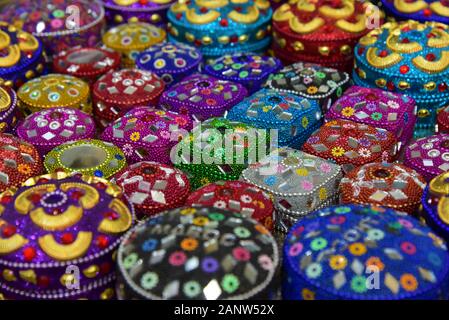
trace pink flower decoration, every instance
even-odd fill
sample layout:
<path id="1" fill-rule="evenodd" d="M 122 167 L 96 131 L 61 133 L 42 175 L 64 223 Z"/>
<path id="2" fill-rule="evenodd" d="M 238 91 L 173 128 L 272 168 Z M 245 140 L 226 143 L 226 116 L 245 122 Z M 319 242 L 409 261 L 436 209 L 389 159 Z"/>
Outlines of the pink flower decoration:
<path id="1" fill-rule="evenodd" d="M 301 185 L 303 189 L 307 191 L 311 191 L 313 188 L 313 183 L 309 182 L 311 181 L 303 180 L 305 181 L 302 181 Z"/>

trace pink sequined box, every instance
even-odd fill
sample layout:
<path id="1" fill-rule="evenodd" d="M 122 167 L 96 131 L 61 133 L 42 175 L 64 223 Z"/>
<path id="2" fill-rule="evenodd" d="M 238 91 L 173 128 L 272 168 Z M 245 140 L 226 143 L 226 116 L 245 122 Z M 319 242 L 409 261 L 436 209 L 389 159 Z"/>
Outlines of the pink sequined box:
<path id="1" fill-rule="evenodd" d="M 416 120 L 416 105 L 414 100 L 408 96 L 385 91 L 378 89 L 365 88 L 357 86 L 351 86 L 331 107 L 325 117 L 326 121 L 333 119 L 344 119 L 351 120 L 355 122 L 365 124 L 384 129 L 395 134 L 399 144 L 399 149 L 408 143 L 413 136 L 413 131 Z"/>

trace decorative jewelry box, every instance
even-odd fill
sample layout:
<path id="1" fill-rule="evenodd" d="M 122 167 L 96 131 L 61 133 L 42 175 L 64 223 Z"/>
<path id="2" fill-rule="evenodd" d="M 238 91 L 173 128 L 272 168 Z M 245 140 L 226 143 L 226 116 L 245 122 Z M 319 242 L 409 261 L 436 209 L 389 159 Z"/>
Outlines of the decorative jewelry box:
<path id="1" fill-rule="evenodd" d="M 444 0 L 414 0 L 410 1 L 402 0 L 381 0 L 382 4 L 390 15 L 400 20 L 405 20 L 410 19 L 422 22 L 427 21 L 434 21 L 449 24 L 449 3 Z"/>

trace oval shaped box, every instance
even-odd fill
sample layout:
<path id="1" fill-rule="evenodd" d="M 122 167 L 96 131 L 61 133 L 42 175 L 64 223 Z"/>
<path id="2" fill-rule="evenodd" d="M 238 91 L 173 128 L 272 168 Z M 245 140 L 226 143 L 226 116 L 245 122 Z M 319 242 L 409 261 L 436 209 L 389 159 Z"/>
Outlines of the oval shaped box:
<path id="1" fill-rule="evenodd" d="M 427 181 L 429 181 L 436 176 L 444 172 L 449 171 L 449 135 L 445 134 L 439 134 L 437 135 L 430 136 L 423 138 L 417 139 L 414 143 L 407 146 L 405 153 L 405 157 L 404 164 L 420 173 Z"/>
<path id="2" fill-rule="evenodd" d="M 256 163 L 252 164 L 242 172 L 241 179 L 247 182 L 255 185 L 271 195 L 274 199 L 274 204 L 276 211 L 276 228 L 285 233 L 298 220 L 312 211 L 336 203 L 338 198 L 338 185 L 342 177 L 342 172 L 339 166 L 328 161 L 300 151 L 287 147 L 278 149 Z"/>
<path id="3" fill-rule="evenodd" d="M 6 189 L 12 187 L 18 187 L 29 178 L 41 174 L 43 170 L 42 160 L 36 148 L 30 144 L 10 134 L 4 133 L 0 133 L 0 157 L 2 160 L 0 167 L 0 192 L 2 192 Z"/>
<path id="4" fill-rule="evenodd" d="M 237 52 L 251 52 L 262 53 L 269 45 L 271 38 L 271 23 L 272 12 L 269 2 L 265 0 L 247 0 L 235 2 L 226 0 L 211 1 L 205 0 L 193 0 L 187 3 L 179 2 L 172 5 L 169 10 L 167 16 L 169 21 L 168 28 L 168 38 L 170 42 L 192 43 L 200 49 L 206 59 L 211 59 Z"/>
<path id="5" fill-rule="evenodd" d="M 18 102 L 17 101 L 17 96 L 15 91 L 11 88 L 4 86 L 0 86 L 0 133 L 11 133 L 15 131 L 19 114 L 17 106 Z"/>
<path id="6" fill-rule="evenodd" d="M 252 94 L 259 90 L 271 74 L 276 72 L 283 66 L 278 58 L 241 52 L 230 55 L 226 55 L 215 60 L 212 63 L 205 65 L 204 72 L 217 78 L 231 81 L 242 84 L 248 90 L 249 94 Z"/>
<path id="7" fill-rule="evenodd" d="M 147 49 L 153 45 L 164 42 L 166 37 L 166 33 L 164 30 L 149 24 L 136 22 L 138 23 L 128 23 L 119 25 L 108 30 L 103 36 L 103 43 L 106 47 L 115 51 L 121 54 L 121 63 L 124 68 L 133 68 L 135 65 L 135 61 L 139 53 Z"/>
<path id="8" fill-rule="evenodd" d="M 422 22 L 427 21 L 434 21 L 449 24 L 449 4 L 443 0 L 419 0 L 415 1 L 395 0 L 382 0 L 382 4 L 390 15 L 400 20 L 406 20 L 410 19 Z"/>
<path id="9" fill-rule="evenodd" d="M 0 60 L 0 81 L 3 85 L 11 88 L 18 89 L 21 85 L 29 80 L 46 72 L 45 61 L 45 54 L 42 43 L 30 33 L 23 31 L 3 21 L 0 24 L 0 35 L 2 43 L 2 49 L 6 51 Z"/>
<path id="10" fill-rule="evenodd" d="M 202 55 L 200 51 L 193 47 L 182 43 L 163 43 L 161 44 L 155 44 L 147 50 L 138 55 L 136 59 L 136 64 L 139 69 L 150 71 L 158 75 L 165 83 L 168 86 L 172 85 L 180 81 L 187 76 L 193 73 L 200 71 L 202 64 Z"/>
<path id="11" fill-rule="evenodd" d="M 307 99 L 317 101 L 325 114 L 334 101 L 341 96 L 352 83 L 349 76 L 346 72 L 342 72 L 332 68 L 328 68 L 313 64 L 299 62 L 285 67 L 278 72 L 270 76 L 266 83 L 267 87 L 281 92 L 285 92 L 295 94 Z"/>
<path id="12" fill-rule="evenodd" d="M 437 119 L 437 132 L 440 133 L 449 133 L 449 107 L 446 107 L 438 112 Z"/>
<path id="13" fill-rule="evenodd" d="M 364 88 L 357 86 L 352 86 L 333 104 L 325 116 L 325 120 L 338 119 L 345 119 L 360 123 L 366 124 L 393 132 L 400 144 L 398 147 L 399 150 L 408 143 L 409 140 L 413 138 L 413 132 L 416 121 L 416 105 L 413 99 L 407 96 L 372 88 Z"/>
<path id="14" fill-rule="evenodd" d="M 326 0 L 316 1 L 295 1 L 284 4 L 276 10 L 273 16 L 273 33 L 274 39 L 272 47 L 274 52 L 284 63 L 288 64 L 301 61 L 319 64 L 324 66 L 333 67 L 340 70 L 351 71 L 353 66 L 353 52 L 358 40 L 370 30 L 375 24 L 380 25 L 383 21 L 383 15 L 378 8 L 372 4 L 356 0 L 344 0 L 330 3 Z"/>
<path id="15" fill-rule="evenodd" d="M 114 70 L 118 68 L 120 64 L 120 56 L 118 53 L 103 49 L 92 47 L 78 47 L 63 51 L 54 57 L 53 64 L 53 69 L 59 73 L 71 75 L 82 79 L 91 85 L 101 76 L 111 70 Z"/>
<path id="16" fill-rule="evenodd" d="M 262 89 L 252 95 L 230 109 L 225 117 L 230 120 L 239 121 L 258 128 L 269 130 L 276 130 L 279 146 L 287 146 L 299 148 L 315 130 L 319 128 L 322 123 L 322 113 L 317 101 L 305 99 L 291 93 L 279 92 L 272 89 Z"/>
<path id="17" fill-rule="evenodd" d="M 58 74 L 49 74 L 29 81 L 20 87 L 17 93 L 19 107 L 25 116 L 38 111 L 49 109 L 55 107 L 67 107 L 79 109 L 90 114 L 92 110 L 89 85 L 83 81 L 73 76 Z"/>
<path id="18" fill-rule="evenodd" d="M 274 239 L 266 228 L 254 220 L 242 217 L 240 214 L 215 208 L 199 207 L 193 208 L 186 207 L 166 212 L 156 217 L 141 223 L 128 233 L 126 238 L 120 247 L 117 256 L 119 275 L 117 295 L 121 300 L 134 299 L 149 299 L 153 300 L 168 299 L 222 300 L 227 299 L 271 299 L 274 294 L 273 285 L 274 277 L 279 261 L 278 249 Z M 135 268 L 139 260 L 143 262 L 138 269 Z"/>
<path id="19" fill-rule="evenodd" d="M 86 175 L 98 177 L 107 179 L 120 172 L 126 167 L 126 160 L 124 154 L 121 149 L 110 143 L 93 139 L 87 139 L 64 143 L 55 148 L 46 155 L 44 163 L 46 170 L 50 173 L 56 172 L 79 173 Z"/>
<path id="20" fill-rule="evenodd" d="M 331 300 L 364 300 L 447 299 L 449 294 L 447 285 L 449 264 L 447 249 L 445 242 L 434 234 L 431 229 L 414 218 L 388 208 L 352 205 L 331 207 L 320 210 L 298 222 L 290 231 L 285 242 L 283 266 L 284 270 L 283 298 L 289 300 Z"/>
<path id="21" fill-rule="evenodd" d="M 71 108 L 52 108 L 36 112 L 28 116 L 25 120 L 21 122 L 17 128 L 17 136 L 36 147 L 41 155 L 43 156 L 62 143 L 84 139 L 93 138 L 95 133 L 95 125 L 91 116 L 79 110 Z"/>
<path id="22" fill-rule="evenodd" d="M 2 9 L 1 19 L 12 23 L 17 27 L 32 34 L 43 42 L 47 53 L 50 57 L 64 50 L 77 46 L 95 46 L 101 42 L 101 34 L 105 26 L 104 13 L 104 9 L 100 2 L 96 0 L 77 0 L 76 2 L 67 0 L 55 1 L 46 0 L 42 1 L 26 0 L 18 0 Z"/>
<path id="23" fill-rule="evenodd" d="M 423 212 L 423 216 L 427 224 L 436 232 L 447 241 L 449 240 L 449 214 L 448 210 L 449 206 L 448 202 L 449 188 L 448 180 L 449 174 L 446 172 L 437 176 L 430 181 L 423 194 L 422 200 Z"/>
<path id="24" fill-rule="evenodd" d="M 1 194 L 2 217 L 1 248 L 2 254 L 0 260 L 3 275 L 0 279 L 1 291 L 25 297 L 39 299 L 62 299 L 72 296 L 77 291 L 69 288 L 78 280 L 82 294 L 99 300 L 101 292 L 95 297 L 86 292 L 99 286 L 106 281 L 110 283 L 115 271 L 114 254 L 124 234 L 133 224 L 133 210 L 124 197 L 120 188 L 103 179 L 85 176 L 70 176 L 61 173 L 34 177 L 28 180 L 18 189 L 9 189 Z M 74 272 L 67 272 L 69 266 L 77 266 L 80 279 L 75 279 Z"/>
<path id="25" fill-rule="evenodd" d="M 185 202 L 190 191 L 190 185 L 187 176 L 181 171 L 170 166 L 156 162 L 143 161 L 134 164 L 126 168 L 124 172 L 115 176 L 114 181 L 123 188 L 125 194 L 133 205 L 139 218 L 145 218 L 153 216 L 164 211 L 182 206 Z"/>
<path id="26" fill-rule="evenodd" d="M 185 78 L 181 81 L 164 92 L 161 97 L 159 104 L 163 109 L 177 112 L 181 114 L 187 114 L 191 116 L 194 121 L 202 121 L 212 117 L 221 117 L 226 111 L 239 102 L 247 95 L 246 89 L 241 85 L 233 82 L 221 80 L 208 75 L 198 74 L 194 74 Z"/>
<path id="27" fill-rule="evenodd" d="M 245 218 L 251 218 L 257 221 L 266 227 L 269 231 L 273 231 L 274 215 L 274 208 L 272 200 L 269 195 L 259 188 L 252 184 L 240 181 L 217 181 L 217 182 L 209 184 L 197 190 L 190 194 L 186 202 L 186 206 L 204 206 L 227 210 L 242 214 Z"/>
<path id="28" fill-rule="evenodd" d="M 331 160 L 341 165 L 345 174 L 357 167 L 372 162 L 390 162 L 397 157 L 397 141 L 395 137 L 391 132 L 365 124 L 361 124 L 348 120 L 337 119 L 327 122 L 310 137 L 303 146 L 303 151 L 318 156 L 322 158 Z"/>
<path id="29" fill-rule="evenodd" d="M 106 19 L 109 25 L 131 22 L 137 22 L 137 21 L 149 23 L 162 27 L 164 27 L 167 22 L 166 17 L 168 8 L 176 0 L 151 0 L 147 1 L 131 0 L 132 1 L 124 0 L 102 0 L 106 13 Z"/>
<path id="30" fill-rule="evenodd" d="M 368 163 L 350 172 L 340 182 L 341 204 L 379 205 L 408 213 L 418 217 L 418 210 L 421 203 L 421 199 L 423 191 L 426 186 L 426 181 L 416 171 L 398 163 Z"/>
<path id="31" fill-rule="evenodd" d="M 119 71 L 112 71 L 102 76 L 93 86 L 93 92 L 94 114 L 99 125 L 105 127 L 111 122 L 119 118 L 122 114 L 135 107 L 140 106 L 155 106 L 165 87 L 164 82 L 154 74 L 148 71 L 133 69 L 123 69 Z"/>
<path id="32" fill-rule="evenodd" d="M 102 140 L 111 142 L 122 149 L 127 159 L 129 164 L 142 161 L 155 161 L 161 163 L 170 164 L 171 160 L 170 156 L 173 148 L 178 142 L 178 136 L 182 136 L 192 129 L 192 122 L 188 116 L 177 114 L 173 112 L 158 110 L 148 107 L 138 107 L 133 109 L 117 120 L 109 125 L 101 135 Z"/>
<path id="33" fill-rule="evenodd" d="M 373 30 L 360 40 L 355 50 L 355 67 L 353 75 L 353 79 L 356 84 L 365 87 L 372 87 L 408 95 L 415 100 L 418 108 L 417 114 L 418 116 L 416 129 L 429 129 L 433 129 L 436 123 L 436 116 L 437 110 L 446 104 L 449 94 L 448 86 L 449 70 L 449 52 L 447 48 L 449 44 L 448 26 L 432 22 L 421 24 L 415 21 L 408 21 L 397 24 L 393 23 L 386 23 L 380 28 Z"/>

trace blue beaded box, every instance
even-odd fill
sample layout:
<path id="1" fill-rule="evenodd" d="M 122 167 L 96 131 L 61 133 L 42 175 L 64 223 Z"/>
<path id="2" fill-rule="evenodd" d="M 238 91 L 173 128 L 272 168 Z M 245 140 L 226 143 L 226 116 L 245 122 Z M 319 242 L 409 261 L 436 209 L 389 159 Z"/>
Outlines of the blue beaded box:
<path id="1" fill-rule="evenodd" d="M 308 138 L 322 123 L 322 115 L 320 107 L 317 101 L 305 99 L 293 94 L 284 92 L 278 92 L 272 89 L 262 89 L 233 107 L 227 114 L 226 118 L 230 120 L 242 122 L 255 127 L 268 130 L 272 129 L 277 130 L 278 144 L 280 147 L 287 146 L 296 148 L 300 148 Z"/>
<path id="2" fill-rule="evenodd" d="M 215 60 L 213 63 L 206 65 L 204 71 L 214 77 L 239 83 L 246 87 L 249 93 L 251 94 L 259 90 L 271 74 L 276 72 L 283 66 L 280 60 L 274 57 L 243 53 L 237 53 L 232 55 L 226 55 Z"/>
<path id="3" fill-rule="evenodd" d="M 320 299 L 372 300 L 423 299 L 447 299 L 449 294 L 449 256 L 445 242 L 417 219 L 394 210 L 378 207 L 348 205 L 325 208 L 305 217 L 291 228 L 284 245 L 284 261 L 283 298 L 292 300 L 301 299 L 307 300 Z"/>
<path id="4" fill-rule="evenodd" d="M 172 44 L 174 43 L 160 43 L 152 46 L 147 50 L 140 54 L 136 59 L 136 64 L 139 69 L 150 71 L 158 75 L 165 83 L 168 86 L 175 84 L 190 74 L 200 71 L 202 60 L 202 55 L 200 51 L 193 47 L 182 43 Z"/>
<path id="5" fill-rule="evenodd" d="M 446 104 L 449 99 L 449 91 L 448 87 L 449 79 L 449 26 L 437 23 L 429 22 L 422 24 L 412 20 L 398 24 L 394 23 L 386 23 L 379 29 L 375 29 L 361 39 L 355 49 L 355 68 L 353 78 L 355 83 L 361 86 L 378 88 L 411 96 L 416 101 L 418 109 L 417 114 L 418 118 L 415 128 L 419 130 L 435 129 L 437 111 Z"/>
<path id="6" fill-rule="evenodd" d="M 405 20 L 410 19 L 422 22 L 427 21 L 434 21 L 449 24 L 449 1 L 445 0 L 417 0 L 413 1 L 401 0 L 381 0 L 383 6 L 388 13 L 399 20 Z"/>
<path id="7" fill-rule="evenodd" d="M 168 28 L 170 42 L 176 42 L 191 43 L 200 49 L 206 59 L 216 58 L 223 55 L 238 52 L 263 52 L 269 45 L 271 38 L 271 24 L 272 10 L 267 0 L 243 0 L 238 1 L 218 0 L 192 0 L 188 2 L 183 1 L 173 4 L 170 8 L 167 16 L 169 21 Z"/>

